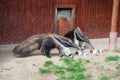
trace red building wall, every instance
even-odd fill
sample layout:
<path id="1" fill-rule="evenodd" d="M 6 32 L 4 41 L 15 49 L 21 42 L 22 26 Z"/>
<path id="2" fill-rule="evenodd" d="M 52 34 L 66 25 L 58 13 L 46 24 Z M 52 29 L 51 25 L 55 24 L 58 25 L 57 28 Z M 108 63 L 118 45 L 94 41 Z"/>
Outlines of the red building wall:
<path id="1" fill-rule="evenodd" d="M 90 38 L 102 38 L 109 37 L 109 34 L 111 25 L 112 7 L 112 0 L 0 0 L 0 44 L 7 44 L 14 43 L 18 43 L 24 40 L 30 36 L 34 34 L 43 33 L 54 33 L 55 29 L 55 6 L 58 5 L 74 5 L 76 6 L 75 13 L 75 26 L 80 26 L 80 27 L 86 35 Z M 118 30 L 120 31 L 120 17 L 119 15 Z M 120 36 L 120 32 L 117 34 Z M 119 11 L 120 13 L 120 10 Z"/>

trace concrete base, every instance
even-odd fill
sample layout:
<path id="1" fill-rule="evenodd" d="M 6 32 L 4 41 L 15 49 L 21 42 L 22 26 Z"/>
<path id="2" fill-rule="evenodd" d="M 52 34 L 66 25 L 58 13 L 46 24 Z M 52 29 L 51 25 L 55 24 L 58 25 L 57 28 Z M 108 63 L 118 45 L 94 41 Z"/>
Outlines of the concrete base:
<path id="1" fill-rule="evenodd" d="M 112 52 L 115 50 L 117 42 L 117 32 L 110 32 L 109 43 L 109 51 Z"/>
<path id="2" fill-rule="evenodd" d="M 0 52 L 12 52 L 13 50 L 13 48 L 18 44 L 8 44 L 6 45 L 0 45 Z"/>

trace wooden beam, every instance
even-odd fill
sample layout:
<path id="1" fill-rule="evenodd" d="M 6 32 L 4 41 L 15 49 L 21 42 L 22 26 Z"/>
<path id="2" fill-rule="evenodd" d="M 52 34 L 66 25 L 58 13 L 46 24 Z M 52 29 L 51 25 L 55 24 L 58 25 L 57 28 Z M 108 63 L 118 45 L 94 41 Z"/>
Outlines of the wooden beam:
<path id="1" fill-rule="evenodd" d="M 112 17 L 111 28 L 111 32 L 116 32 L 117 30 L 117 25 L 118 17 L 119 5 L 119 0 L 113 0 L 113 6 Z"/>
<path id="2" fill-rule="evenodd" d="M 109 46 L 109 51 L 113 52 L 115 50 L 117 42 L 117 24 L 118 18 L 119 4 L 119 0 L 113 0 L 113 7 L 112 16 L 111 29 L 110 35 Z"/>

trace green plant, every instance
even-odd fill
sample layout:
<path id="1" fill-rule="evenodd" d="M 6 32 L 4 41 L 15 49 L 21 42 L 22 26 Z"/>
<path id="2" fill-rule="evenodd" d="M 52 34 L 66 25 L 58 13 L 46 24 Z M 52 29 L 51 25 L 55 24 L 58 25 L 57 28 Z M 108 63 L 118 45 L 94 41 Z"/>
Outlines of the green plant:
<path id="1" fill-rule="evenodd" d="M 85 80 L 91 77 L 89 76 L 91 75 L 85 75 L 84 72 L 85 71 L 84 64 L 91 63 L 89 62 L 91 61 L 87 60 L 78 59 L 80 60 L 75 60 L 72 58 L 64 57 L 59 61 L 62 61 L 64 65 L 64 66 L 54 64 L 52 61 L 46 61 L 44 64 L 44 68 L 39 68 L 39 73 L 43 74 L 52 73 L 53 73 L 58 76 L 58 79 L 56 80 L 82 80 L 80 79 Z"/>
<path id="2" fill-rule="evenodd" d="M 116 63 L 116 69 L 120 69 L 120 63 Z"/>
<path id="3" fill-rule="evenodd" d="M 100 62 L 94 62 L 94 65 L 96 65 L 100 64 Z"/>
<path id="4" fill-rule="evenodd" d="M 109 76 L 103 75 L 102 75 L 100 79 L 101 80 L 109 80 L 111 78 Z"/>
<path id="5" fill-rule="evenodd" d="M 110 56 L 105 58 L 106 63 L 107 62 L 112 61 L 118 61 L 120 58 L 117 54 L 116 56 Z"/>
<path id="6" fill-rule="evenodd" d="M 90 60 L 83 60 L 87 63 L 90 63 Z"/>
<path id="7" fill-rule="evenodd" d="M 104 67 L 105 66 L 101 65 L 101 69 L 103 72 L 104 68 Z"/>
<path id="8" fill-rule="evenodd" d="M 47 69 L 39 68 L 39 73 L 43 74 L 47 74 L 53 72 L 49 69 Z"/>
<path id="9" fill-rule="evenodd" d="M 52 65 L 54 63 L 51 61 L 46 61 L 44 64 L 45 67 L 48 67 Z"/>
<path id="10" fill-rule="evenodd" d="M 36 66 L 36 64 L 31 64 L 34 66 Z"/>
<path id="11" fill-rule="evenodd" d="M 114 52 L 116 52 L 120 53 L 120 49 L 115 49 Z"/>

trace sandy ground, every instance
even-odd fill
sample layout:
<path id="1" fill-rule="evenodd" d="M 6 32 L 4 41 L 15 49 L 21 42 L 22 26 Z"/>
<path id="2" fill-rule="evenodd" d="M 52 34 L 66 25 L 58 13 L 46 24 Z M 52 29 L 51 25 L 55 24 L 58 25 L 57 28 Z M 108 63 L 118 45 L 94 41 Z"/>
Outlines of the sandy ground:
<path id="1" fill-rule="evenodd" d="M 60 59 L 60 58 L 57 53 L 53 53 L 52 54 L 52 58 L 48 58 L 43 55 L 39 55 L 33 56 L 22 58 L 18 58 L 14 57 L 13 53 L 0 53 L 0 80 L 56 80 L 57 77 L 56 76 L 52 74 L 44 75 L 40 75 L 38 72 L 38 68 L 43 66 L 41 65 L 43 65 L 45 61 L 50 60 L 51 60 L 56 64 L 61 64 Z M 120 80 L 120 70 L 116 69 L 115 66 L 116 62 L 105 62 L 104 60 L 106 56 L 110 56 L 119 55 L 120 57 L 120 53 L 116 53 L 104 52 L 103 54 L 97 55 L 89 54 L 89 52 L 86 56 L 82 56 L 76 55 L 73 57 L 76 59 L 81 59 L 79 58 L 86 59 L 90 60 L 90 64 L 86 66 L 86 70 L 87 69 L 85 73 L 87 74 L 91 74 L 92 76 L 91 80 L 101 80 L 98 78 L 102 75 L 101 74 L 111 75 L 116 77 L 116 80 Z M 74 52 L 74 49 L 71 50 Z M 103 69 L 104 66 L 104 71 Z M 52 51 L 54 52 L 54 50 Z M 120 64 L 120 61 L 119 62 Z"/>
<path id="2" fill-rule="evenodd" d="M 42 67 L 45 61 L 50 60 L 54 62 L 56 64 L 61 64 L 60 59 L 60 57 L 58 55 L 58 51 L 54 49 L 51 53 L 52 58 L 47 58 L 46 56 L 42 55 L 36 55 L 23 58 L 18 58 L 14 56 L 12 52 L 9 51 L 9 48 L 6 49 L 7 50 L 6 53 L 4 48 L 4 50 L 2 50 L 3 46 L 2 46 L 0 54 L 0 80 L 56 80 L 57 78 L 58 77 L 53 74 L 51 74 L 43 75 L 39 74 L 38 69 L 40 67 Z M 94 39 L 95 40 L 92 40 L 93 45 L 98 49 L 102 49 L 104 50 L 103 54 L 96 55 L 89 53 L 89 51 L 88 50 L 84 51 L 88 53 L 87 54 L 86 56 L 74 55 L 75 60 L 76 59 L 81 59 L 79 58 L 86 59 L 90 60 L 90 61 L 89 65 L 86 65 L 86 69 L 85 74 L 91 74 L 92 76 L 90 80 L 100 80 L 100 78 L 101 74 L 102 74 L 114 77 L 115 78 L 111 78 L 111 80 L 120 80 L 120 69 L 116 69 L 115 66 L 116 66 L 116 62 L 107 62 L 104 61 L 106 56 L 112 56 L 116 55 L 120 56 L 120 53 L 116 52 L 111 52 L 107 51 L 108 47 L 108 39 L 102 39 L 98 40 Z M 71 48 L 73 54 L 75 51 L 75 49 Z M 117 48 L 120 48 L 119 44 L 118 46 L 117 44 Z M 118 43 L 120 43 L 120 39 L 119 38 Z M 116 61 L 119 63 L 120 63 L 120 59 L 119 61 Z M 36 51 L 36 53 L 38 52 L 40 51 Z"/>

